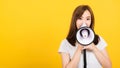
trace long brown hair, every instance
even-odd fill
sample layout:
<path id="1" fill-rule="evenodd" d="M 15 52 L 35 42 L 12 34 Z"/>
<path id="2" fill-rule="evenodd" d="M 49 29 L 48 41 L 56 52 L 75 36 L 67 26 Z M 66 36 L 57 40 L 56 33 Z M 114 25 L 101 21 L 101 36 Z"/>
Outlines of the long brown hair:
<path id="1" fill-rule="evenodd" d="M 80 18 L 86 9 L 87 10 L 90 12 L 91 16 L 91 23 L 90 28 L 94 30 L 94 25 L 95 23 L 94 22 L 95 18 L 94 20 L 94 15 L 92 9 L 87 5 L 81 5 L 79 6 L 74 10 L 71 21 L 70 28 L 68 34 L 66 38 L 71 45 L 75 46 L 76 38 L 76 33 L 78 29 L 77 30 L 76 24 L 76 20 Z M 95 38 L 93 42 L 95 44 L 95 46 L 98 42 L 99 37 L 96 33 Z"/>

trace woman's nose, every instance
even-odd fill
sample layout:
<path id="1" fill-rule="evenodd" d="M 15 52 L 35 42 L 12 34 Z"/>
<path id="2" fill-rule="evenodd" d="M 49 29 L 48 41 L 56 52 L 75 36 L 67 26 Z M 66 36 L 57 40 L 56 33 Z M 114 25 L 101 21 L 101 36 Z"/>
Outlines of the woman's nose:
<path id="1" fill-rule="evenodd" d="M 86 20 L 83 20 L 82 23 L 86 23 Z"/>

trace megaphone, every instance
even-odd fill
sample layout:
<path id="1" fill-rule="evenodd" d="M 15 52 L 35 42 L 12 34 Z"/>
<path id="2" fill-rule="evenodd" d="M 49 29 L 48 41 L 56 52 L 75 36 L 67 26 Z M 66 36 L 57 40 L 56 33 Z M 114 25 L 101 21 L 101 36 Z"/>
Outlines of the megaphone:
<path id="1" fill-rule="evenodd" d="M 81 27 L 80 26 L 80 30 L 79 28 L 76 34 L 76 38 L 78 42 L 79 43 L 84 46 L 86 46 L 90 44 L 94 41 L 95 35 L 94 31 L 90 28 L 88 27 L 87 26 L 84 22 Z"/>

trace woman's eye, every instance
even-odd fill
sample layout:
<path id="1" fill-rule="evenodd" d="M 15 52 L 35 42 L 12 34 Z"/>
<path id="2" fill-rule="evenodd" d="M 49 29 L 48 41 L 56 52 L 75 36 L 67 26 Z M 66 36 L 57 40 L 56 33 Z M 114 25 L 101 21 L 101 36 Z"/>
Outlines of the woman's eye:
<path id="1" fill-rule="evenodd" d="M 90 20 L 88 17 L 87 20 Z"/>

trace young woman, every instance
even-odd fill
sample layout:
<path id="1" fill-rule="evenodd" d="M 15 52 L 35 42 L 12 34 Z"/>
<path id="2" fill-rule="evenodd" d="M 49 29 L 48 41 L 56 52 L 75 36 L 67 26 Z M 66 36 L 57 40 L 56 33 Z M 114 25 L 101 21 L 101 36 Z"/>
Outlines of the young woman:
<path id="1" fill-rule="evenodd" d="M 67 35 L 66 39 L 62 40 L 59 50 L 59 52 L 62 58 L 62 67 L 65 68 L 83 68 L 84 63 L 83 60 L 83 50 L 86 49 L 87 66 L 87 68 L 112 68 L 112 65 L 106 50 L 107 43 L 105 41 L 102 37 L 96 34 L 95 33 L 95 38 L 93 42 L 92 44 L 91 42 L 91 44 L 87 46 L 83 46 L 76 41 L 76 33 L 79 28 L 80 28 L 83 23 L 84 23 L 89 27 L 94 30 L 94 15 L 91 8 L 87 5 L 81 5 L 79 6 L 74 10 L 73 15 L 71 21 L 71 23 L 68 35 Z"/>

